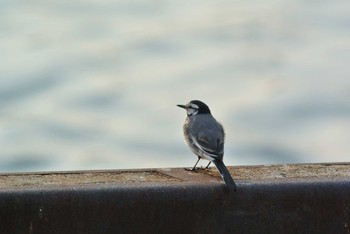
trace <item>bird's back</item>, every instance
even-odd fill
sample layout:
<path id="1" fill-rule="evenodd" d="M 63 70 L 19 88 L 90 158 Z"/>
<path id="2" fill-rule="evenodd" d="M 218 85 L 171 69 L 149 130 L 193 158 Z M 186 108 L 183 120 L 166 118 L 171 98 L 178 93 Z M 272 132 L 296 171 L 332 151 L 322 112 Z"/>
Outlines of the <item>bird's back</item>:
<path id="1" fill-rule="evenodd" d="M 194 137 L 207 143 L 207 146 L 214 150 L 216 152 L 217 152 L 219 158 L 223 158 L 224 144 L 224 131 L 222 126 L 215 119 L 212 115 L 208 114 L 201 114 L 203 115 L 198 115 L 190 117 L 190 118 L 194 118 L 189 121 L 189 126 L 188 126 L 192 133 L 194 133 Z"/>

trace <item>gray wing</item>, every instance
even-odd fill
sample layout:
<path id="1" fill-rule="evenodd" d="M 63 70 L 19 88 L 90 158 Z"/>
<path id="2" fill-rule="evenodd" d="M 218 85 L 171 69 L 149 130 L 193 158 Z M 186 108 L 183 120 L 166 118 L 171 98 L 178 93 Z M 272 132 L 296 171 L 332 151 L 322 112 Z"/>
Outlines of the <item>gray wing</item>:
<path id="1" fill-rule="evenodd" d="M 203 151 L 209 155 L 216 158 L 222 158 L 224 153 L 224 143 L 222 139 L 223 138 L 215 138 L 210 136 L 206 136 L 204 135 L 198 137 L 197 141 Z"/>
<path id="2" fill-rule="evenodd" d="M 210 128 L 202 128 L 199 132 L 196 138 L 198 144 L 197 146 L 204 152 L 210 156 L 217 159 L 221 159 L 223 158 L 224 150 L 224 132 L 222 127 L 219 123 Z"/>

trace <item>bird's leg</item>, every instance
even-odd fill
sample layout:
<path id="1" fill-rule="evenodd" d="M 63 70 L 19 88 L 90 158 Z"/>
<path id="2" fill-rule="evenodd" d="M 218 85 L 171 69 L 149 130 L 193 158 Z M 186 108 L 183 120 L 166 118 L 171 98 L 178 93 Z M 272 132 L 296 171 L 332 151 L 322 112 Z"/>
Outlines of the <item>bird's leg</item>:
<path id="1" fill-rule="evenodd" d="M 193 165 L 192 171 L 195 171 L 196 169 L 196 167 L 199 161 L 200 161 L 200 157 L 198 157 L 198 159 L 194 166 Z"/>
<path id="2" fill-rule="evenodd" d="M 209 161 L 208 165 L 204 168 L 208 170 L 209 168 L 210 163 L 211 165 L 211 161 Z"/>

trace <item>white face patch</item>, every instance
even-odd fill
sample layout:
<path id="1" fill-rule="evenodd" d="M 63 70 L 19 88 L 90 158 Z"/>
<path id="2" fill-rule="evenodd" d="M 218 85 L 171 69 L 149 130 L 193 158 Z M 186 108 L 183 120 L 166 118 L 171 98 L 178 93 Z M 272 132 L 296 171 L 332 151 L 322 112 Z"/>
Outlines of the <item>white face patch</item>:
<path id="1" fill-rule="evenodd" d="M 187 114 L 188 116 L 195 115 L 198 113 L 199 106 L 195 104 L 192 104 L 192 103 L 188 106 L 187 110 Z"/>
<path id="2" fill-rule="evenodd" d="M 197 114 L 198 110 L 197 109 L 189 108 L 187 110 L 187 115 L 190 116 Z"/>
<path id="3" fill-rule="evenodd" d="M 198 110 L 199 108 L 199 106 L 195 104 L 191 103 L 189 106 L 189 108 L 196 109 Z"/>

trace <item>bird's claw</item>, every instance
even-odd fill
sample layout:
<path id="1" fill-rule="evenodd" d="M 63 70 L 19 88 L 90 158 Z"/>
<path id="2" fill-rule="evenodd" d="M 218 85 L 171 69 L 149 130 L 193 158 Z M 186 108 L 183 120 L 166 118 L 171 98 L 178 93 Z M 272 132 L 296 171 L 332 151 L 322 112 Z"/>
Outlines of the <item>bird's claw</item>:
<path id="1" fill-rule="evenodd" d="M 194 167 L 195 168 L 185 168 L 186 171 L 197 172 L 198 172 L 199 169 Z"/>

